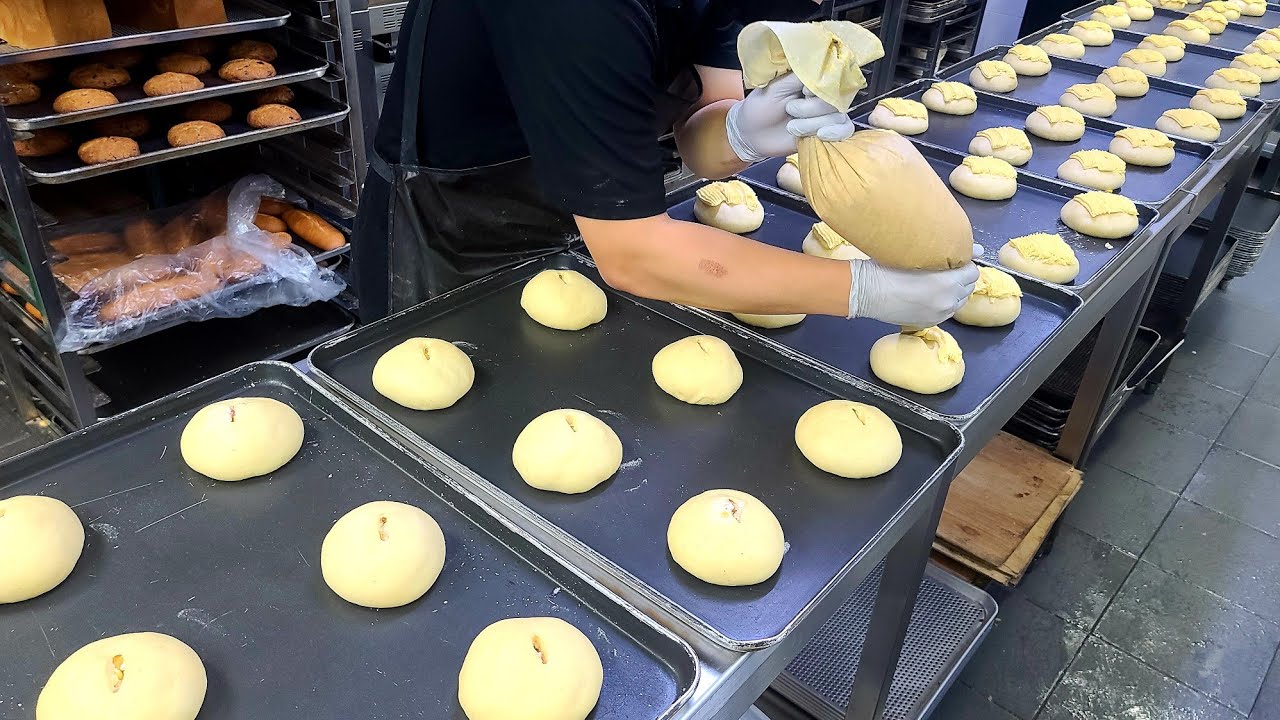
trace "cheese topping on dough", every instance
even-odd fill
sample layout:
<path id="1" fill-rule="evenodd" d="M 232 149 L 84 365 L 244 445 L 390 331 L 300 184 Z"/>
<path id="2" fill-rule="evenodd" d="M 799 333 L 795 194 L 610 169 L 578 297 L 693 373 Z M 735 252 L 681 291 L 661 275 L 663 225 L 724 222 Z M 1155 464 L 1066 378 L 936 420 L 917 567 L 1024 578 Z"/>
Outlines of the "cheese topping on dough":
<path id="1" fill-rule="evenodd" d="M 967 85 L 959 82 L 950 81 L 934 82 L 931 87 L 940 92 L 946 102 L 951 102 L 966 99 L 976 99 L 976 95 L 973 89 Z"/>
<path id="2" fill-rule="evenodd" d="M 1136 217 L 1138 213 L 1135 204 L 1126 197 L 1108 192 L 1093 191 L 1076 195 L 1072 200 L 1083 206 L 1093 218 L 1110 214 L 1128 214 Z"/>
<path id="3" fill-rule="evenodd" d="M 1141 7 L 1142 8 L 1151 8 L 1153 7 L 1152 3 L 1147 0 L 1117 0 L 1117 5 L 1123 5 L 1129 8 Z"/>
<path id="4" fill-rule="evenodd" d="M 1160 8 L 1179 10 L 1183 9 L 1188 4 L 1186 0 L 1160 0 Z"/>
<path id="5" fill-rule="evenodd" d="M 1016 281 L 1012 276 L 996 268 L 979 266 L 979 277 L 972 294 L 997 299 L 1011 297 L 1021 297 L 1023 293 Z"/>
<path id="6" fill-rule="evenodd" d="M 1008 146 L 1027 148 L 1031 147 L 1029 140 L 1022 130 L 1010 127 L 997 127 L 978 131 L 977 136 L 985 138 L 989 141 L 993 150 L 999 149 Z"/>
<path id="7" fill-rule="evenodd" d="M 1074 45 L 1083 46 L 1083 41 L 1074 36 L 1058 33 L 1052 33 L 1043 37 L 1042 42 L 1047 42 L 1065 45 Z"/>
<path id="8" fill-rule="evenodd" d="M 961 361 L 963 356 L 959 346 L 951 335 L 937 326 L 932 326 L 909 334 L 922 339 L 928 347 L 935 350 L 939 361 L 949 363 L 956 363 Z"/>
<path id="9" fill-rule="evenodd" d="M 1046 233 L 1037 233 L 1012 239 L 1008 242 L 1025 258 L 1055 265 L 1071 265 L 1075 255 L 1070 246 L 1065 243 L 1059 235 Z"/>
<path id="10" fill-rule="evenodd" d="M 1143 83 L 1147 82 L 1147 76 L 1143 73 L 1135 68 L 1119 66 L 1113 66 L 1108 68 L 1104 69 L 1103 73 L 1114 83 L 1132 82 Z"/>
<path id="11" fill-rule="evenodd" d="M 1175 147 L 1175 142 L 1162 132 L 1157 130 L 1142 128 L 1125 128 L 1114 133 L 1116 137 L 1125 139 L 1132 146 L 1136 148 L 1142 147 L 1163 148 Z"/>
<path id="12" fill-rule="evenodd" d="M 1229 21 L 1230 19 L 1227 15 L 1227 11 L 1233 10 L 1239 15 L 1239 9 L 1232 4 L 1221 0 L 1213 0 L 1205 4 L 1205 8 L 1221 14 Z"/>
<path id="13" fill-rule="evenodd" d="M 1104 5 L 1094 9 L 1094 14 L 1115 18 L 1123 16 L 1127 18 L 1128 14 L 1124 7 L 1117 5 Z"/>
<path id="14" fill-rule="evenodd" d="M 1074 109 L 1060 105 L 1050 105 L 1037 108 L 1036 112 L 1043 116 L 1052 124 L 1063 123 L 1084 124 L 1084 120 L 1083 115 Z"/>
<path id="15" fill-rule="evenodd" d="M 1016 77 L 1016 73 L 1010 65 L 1002 61 L 992 60 L 986 60 L 978 63 L 976 67 L 986 79 L 990 79 L 1000 76 Z"/>
<path id="16" fill-rule="evenodd" d="M 1099 83 L 1089 83 L 1085 84 L 1076 84 L 1067 88 L 1066 91 L 1081 100 L 1086 100 L 1104 97 L 1111 98 L 1115 97 L 1114 93 L 1107 87 Z"/>
<path id="17" fill-rule="evenodd" d="M 785 157 L 785 164 L 789 164 L 798 168 L 799 162 L 798 157 L 798 153 L 789 155 Z"/>
<path id="18" fill-rule="evenodd" d="M 813 225 L 811 232 L 818 243 L 828 250 L 833 250 L 843 245 L 852 245 L 824 222 L 820 221 Z"/>
<path id="19" fill-rule="evenodd" d="M 1102 31 L 1110 34 L 1112 30 L 1111 26 L 1106 23 L 1101 21 L 1084 20 L 1074 23 L 1073 27 L 1081 30 L 1092 31 Z"/>
<path id="20" fill-rule="evenodd" d="M 1206 88 L 1198 91 L 1197 94 L 1204 97 L 1209 101 L 1213 103 L 1223 104 L 1240 107 L 1246 106 L 1246 103 L 1242 95 L 1237 91 L 1233 89 L 1217 88 Z"/>
<path id="21" fill-rule="evenodd" d="M 991 175 L 1012 179 L 1016 178 L 1016 172 L 1012 165 L 1002 159 L 993 157 L 974 156 L 970 155 L 965 157 L 961 163 L 976 175 Z"/>
<path id="22" fill-rule="evenodd" d="M 1256 53 L 1246 53 L 1238 56 L 1236 60 L 1251 67 L 1255 67 L 1265 69 L 1272 69 L 1280 67 L 1280 61 L 1266 54 L 1254 52 Z"/>
<path id="23" fill-rule="evenodd" d="M 1227 67 L 1215 70 L 1213 74 L 1229 82 L 1260 85 L 1261 81 L 1260 77 L 1254 73 L 1244 69 Z"/>
<path id="24" fill-rule="evenodd" d="M 733 205 L 745 205 L 753 210 L 762 207 L 754 191 L 745 182 L 738 180 L 729 181 L 714 182 L 699 188 L 696 192 L 697 199 L 706 205 L 714 207 L 724 204 Z"/>
<path id="25" fill-rule="evenodd" d="M 1085 169 L 1094 169 L 1108 173 L 1126 173 L 1126 164 L 1121 158 L 1107 151 L 1096 149 L 1089 149 L 1072 153 L 1069 158 L 1078 161 Z"/>
<path id="26" fill-rule="evenodd" d="M 1141 64 L 1150 63 L 1165 64 L 1164 56 L 1158 51 L 1153 49 L 1135 48 L 1122 54 L 1121 58 L 1126 58 L 1132 62 Z"/>
<path id="27" fill-rule="evenodd" d="M 1185 48 L 1186 44 L 1182 39 L 1173 36 L 1160 34 L 1146 36 L 1140 45 L 1150 45 L 1156 48 L 1161 48 L 1174 47 Z"/>
<path id="28" fill-rule="evenodd" d="M 1034 61 L 1049 63 L 1050 61 L 1046 52 L 1041 48 L 1033 45 L 1017 44 L 1010 48 L 1009 53 L 1021 60 L 1029 62 Z"/>
<path id="29" fill-rule="evenodd" d="M 896 98 L 884 98 L 877 103 L 891 112 L 894 116 L 922 119 L 927 119 L 927 108 L 920 102 L 914 100 L 894 97 Z"/>
<path id="30" fill-rule="evenodd" d="M 1186 30 L 1192 30 L 1201 29 L 1207 32 L 1208 28 L 1203 24 L 1193 19 L 1187 18 L 1180 18 L 1169 23 L 1169 26 L 1176 27 Z"/>
<path id="31" fill-rule="evenodd" d="M 1276 54 L 1280 54 L 1280 40 L 1270 37 L 1261 37 L 1252 41 L 1251 45 L 1258 53 L 1265 54 L 1269 56 Z"/>
<path id="32" fill-rule="evenodd" d="M 1207 25 L 1206 21 L 1211 22 L 1226 23 L 1227 19 L 1224 15 L 1208 8 L 1203 8 L 1187 15 L 1189 18 Z"/>
<path id="33" fill-rule="evenodd" d="M 1202 127 L 1220 130 L 1220 124 L 1214 116 L 1205 111 L 1187 108 L 1179 108 L 1166 111 L 1161 115 L 1175 121 L 1181 128 Z"/>

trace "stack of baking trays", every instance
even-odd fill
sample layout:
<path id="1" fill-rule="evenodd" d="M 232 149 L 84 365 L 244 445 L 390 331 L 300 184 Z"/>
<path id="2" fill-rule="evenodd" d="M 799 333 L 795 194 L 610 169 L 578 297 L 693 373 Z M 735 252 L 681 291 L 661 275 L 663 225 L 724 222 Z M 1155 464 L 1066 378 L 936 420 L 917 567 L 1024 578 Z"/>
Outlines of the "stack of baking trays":
<path id="1" fill-rule="evenodd" d="M 1280 203 L 1272 194 L 1249 187 L 1234 217 L 1229 232 L 1235 239 L 1232 256 L 1226 271 L 1226 277 L 1231 278 L 1239 277 L 1249 274 L 1262 253 L 1269 239 L 1275 232 L 1280 222 Z"/>

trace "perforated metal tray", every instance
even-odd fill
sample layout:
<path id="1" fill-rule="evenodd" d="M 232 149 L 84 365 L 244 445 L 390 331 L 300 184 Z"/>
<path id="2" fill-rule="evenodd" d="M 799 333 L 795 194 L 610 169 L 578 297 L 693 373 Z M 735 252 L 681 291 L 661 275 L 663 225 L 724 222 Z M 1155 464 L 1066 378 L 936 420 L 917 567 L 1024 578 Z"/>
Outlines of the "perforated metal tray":
<path id="1" fill-rule="evenodd" d="M 1274 21 L 1268 25 L 1250 25 L 1243 16 L 1240 20 L 1228 23 L 1227 27 L 1222 34 L 1212 35 L 1208 46 L 1237 50 L 1242 50 L 1250 44 L 1260 32 L 1278 23 Z M 1127 31 L 1144 34 L 1161 34 L 1170 21 L 1185 18 L 1188 14 L 1204 6 L 1198 4 L 1194 6 L 1188 5 L 1187 11 L 1178 11 L 1155 7 L 1153 19 L 1145 21 L 1132 21 Z M 1100 2 L 1095 2 L 1063 14 L 1064 19 L 1075 21 L 1088 18 Z M 1246 18 L 1252 22 L 1258 18 Z"/>

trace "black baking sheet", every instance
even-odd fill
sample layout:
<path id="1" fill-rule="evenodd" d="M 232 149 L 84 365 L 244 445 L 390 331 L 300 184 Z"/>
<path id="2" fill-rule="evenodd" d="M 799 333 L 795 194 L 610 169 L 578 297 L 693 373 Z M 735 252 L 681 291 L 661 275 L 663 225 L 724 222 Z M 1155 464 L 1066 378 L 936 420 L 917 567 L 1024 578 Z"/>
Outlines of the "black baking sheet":
<path id="1" fill-rule="evenodd" d="M 549 558 L 313 387 L 288 365 L 253 364 L 0 465 L 1 495 L 46 494 L 72 505 L 86 527 L 87 546 L 70 578 L 48 594 L 23 603 L 0 605 L 0 633 L 7 649 L 0 656 L 0 716 L 32 718 L 38 693 L 54 667 L 76 649 L 103 636 L 151 630 L 176 636 L 197 651 L 208 672 L 210 686 L 200 718 L 231 720 L 274 718 L 465 718 L 456 701 L 457 673 L 471 640 L 488 624 L 508 617 L 549 615 L 567 620 L 590 638 L 602 657 L 605 682 L 593 718 L 660 717 L 690 689 L 697 673 L 687 646 L 634 615 Z M 384 498 L 421 506 L 440 524 L 446 539 L 446 564 L 438 581 L 423 598 L 405 607 L 375 611 L 348 604 L 327 588 L 320 574 L 320 544 L 334 521 L 359 504 Z M 235 483 L 214 482 L 184 467 L 178 443 L 183 426 L 196 409 L 216 400 L 247 395 L 271 397 L 290 404 L 304 419 L 307 439 L 299 455 L 272 476 Z"/>
<path id="2" fill-rule="evenodd" d="M 1209 46 L 1235 50 L 1243 50 L 1265 29 L 1280 24 L 1280 20 L 1264 24 L 1257 22 L 1263 18 L 1247 18 L 1243 16 L 1237 21 L 1228 23 L 1223 33 L 1210 36 Z M 1156 7 L 1152 19 L 1144 21 L 1132 21 L 1126 31 L 1145 34 L 1162 34 L 1170 21 L 1184 18 L 1192 12 L 1202 8 L 1203 4 L 1187 5 L 1184 12 Z M 1074 20 L 1088 19 L 1097 5 L 1103 3 L 1095 3 L 1064 13 L 1063 18 Z"/>
<path id="3" fill-rule="evenodd" d="M 967 154 L 969 144 L 979 131 L 992 127 L 1007 126 L 1023 129 L 1028 115 L 1036 110 L 1037 106 L 1003 95 L 977 92 L 978 106 L 973 115 L 961 116 L 930 112 L 928 131 L 910 139 Z M 1154 168 L 1131 165 L 1127 167 L 1125 185 L 1117 191 L 1136 202 L 1157 205 L 1164 203 L 1186 180 L 1198 175 L 1214 151 L 1213 146 L 1175 137 L 1175 154 L 1173 162 L 1168 167 Z M 1088 149 L 1107 150 L 1115 132 L 1127 126 L 1087 116 L 1085 133 L 1078 142 L 1055 142 L 1027 133 L 1033 149 L 1032 159 L 1018 169 L 1046 178 L 1056 179 L 1058 167 L 1076 151 Z M 923 79 L 897 89 L 890 95 L 918 100 L 933 82 Z M 877 101 L 870 101 L 853 112 L 855 122 L 869 127 L 868 118 Z"/>
<path id="4" fill-rule="evenodd" d="M 1078 296 L 1059 288 L 1020 277 L 1019 282 L 1024 292 L 1021 315 L 1013 324 L 1000 328 L 971 327 L 949 319 L 940 326 L 952 335 L 963 350 L 966 368 L 964 378 L 958 386 L 940 394 L 922 395 L 880 381 L 870 369 L 869 352 L 876 340 L 900 329 L 869 318 L 848 319 L 811 314 L 799 324 L 779 329 L 763 329 L 743 324 L 747 329 L 763 334 L 780 343 L 947 416 L 966 419 L 975 413 L 1046 344 L 1080 305 Z M 816 218 L 805 203 L 761 192 L 767 215 L 764 224 L 750 238 L 781 248 L 797 251 Z M 673 206 L 668 213 L 675 219 L 693 221 L 692 197 Z M 939 159 L 930 160 L 943 177 L 955 166 Z M 1017 194 L 1034 195 L 1024 188 Z M 990 203 L 1003 206 L 1008 213 L 1008 203 Z M 999 247 L 987 248 L 992 256 Z M 730 314 L 724 316 L 737 324 Z"/>
<path id="5" fill-rule="evenodd" d="M 1149 93 L 1139 98 L 1118 98 L 1116 112 L 1107 119 L 1113 122 L 1152 129 L 1162 113 L 1170 109 L 1187 107 L 1198 88 L 1151 77 Z M 1038 106 L 1057 104 L 1064 90 L 1074 84 L 1095 82 L 1102 69 L 1094 65 L 1052 56 L 1053 69 L 1043 77 L 1019 76 L 1017 88 L 1006 95 Z M 982 60 L 1002 58 L 1008 49 L 1006 45 L 985 52 L 943 71 L 944 80 L 956 80 L 967 83 L 969 72 L 976 63 Z M 1263 105 L 1255 99 L 1245 99 L 1249 109 L 1242 118 L 1231 120 L 1220 120 L 1221 134 L 1217 144 L 1229 142 L 1240 132 Z"/>
<path id="6" fill-rule="evenodd" d="M 529 263 L 357 331 L 314 350 L 310 359 L 323 380 L 336 382 L 414 442 L 431 444 L 602 557 L 626 575 L 678 606 L 689 621 L 722 645 L 759 648 L 779 640 L 931 479 L 946 471 L 956 445 L 954 430 L 873 389 L 846 382 L 784 356 L 753 337 L 738 337 L 710 319 L 665 303 L 643 303 L 608 288 L 588 262 L 565 253 Z M 778 516 L 790 547 L 776 576 L 761 584 L 734 588 L 705 584 L 682 571 L 667 554 L 664 532 L 674 511 L 689 497 L 716 488 L 734 488 L 755 495 Z M 617 475 L 586 494 L 566 495 L 536 490 L 525 484 L 512 467 L 510 450 L 519 432 L 536 416 L 556 408 L 575 408 L 596 414 L 616 431 L 624 446 L 624 463 Z M 793 441 L 796 420 L 810 407 L 839 396 L 880 406 L 899 426 L 905 446 L 901 462 L 878 478 L 850 481 L 822 472 L 805 460 Z M 474 387 L 453 408 L 430 412 L 410 411 L 382 397 L 371 386 L 372 367 L 386 350 L 415 335 L 449 339 L 469 353 L 477 370 Z M 735 349 L 745 374 L 742 388 L 727 402 L 717 406 L 691 406 L 668 396 L 652 381 L 651 360 L 659 349 L 686 336 L 709 333 L 721 336 Z M 609 307 L 605 320 L 576 333 L 553 330 L 534 322 L 519 308 L 523 285 L 538 271 L 553 268 L 577 269 L 607 292 Z"/>

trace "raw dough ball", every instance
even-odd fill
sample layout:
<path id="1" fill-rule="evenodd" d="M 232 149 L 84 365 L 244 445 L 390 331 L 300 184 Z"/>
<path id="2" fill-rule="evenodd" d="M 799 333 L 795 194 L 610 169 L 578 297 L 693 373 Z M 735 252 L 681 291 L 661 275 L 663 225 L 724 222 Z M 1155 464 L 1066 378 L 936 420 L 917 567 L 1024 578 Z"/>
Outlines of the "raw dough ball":
<path id="1" fill-rule="evenodd" d="M 956 312 L 953 319 L 962 324 L 980 327 L 997 327 L 1007 325 L 1015 321 L 1020 313 L 1022 292 L 1014 277 L 996 268 L 982 266 L 978 268 L 980 275 L 974 290 L 966 301 Z"/>
<path id="2" fill-rule="evenodd" d="M 722 339 L 705 335 L 694 335 L 669 344 L 655 355 L 652 362 L 652 371 L 655 381 L 661 389 L 677 399 L 694 405 L 715 405 L 728 401 L 740 387 L 743 380 L 742 369 L 732 349 Z"/>
<path id="3" fill-rule="evenodd" d="M 526 284 L 521 294 L 521 306 L 530 317 L 542 325 L 559 330 L 577 331 L 603 320 L 607 311 L 607 301 L 605 293 L 592 281 L 580 273 L 572 270 L 555 269 L 541 271 Z"/>
<path id="4" fill-rule="evenodd" d="M 1246 53 L 1236 57 L 1231 63 L 1229 67 L 1248 71 L 1258 76 L 1263 83 L 1268 83 L 1280 80 L 1280 60 L 1262 53 Z"/>
<path id="5" fill-rule="evenodd" d="M 1061 105 L 1074 109 L 1084 114 L 1100 117 L 1110 117 L 1117 109 L 1116 94 L 1100 83 L 1089 83 L 1087 84 L 1076 84 L 1067 88 L 1060 97 L 1059 101 Z"/>
<path id="6" fill-rule="evenodd" d="M 1163 77 L 1167 69 L 1167 62 L 1163 54 L 1159 50 L 1144 48 L 1134 48 L 1121 55 L 1117 63 L 1119 67 L 1134 69 L 1150 77 Z"/>
<path id="7" fill-rule="evenodd" d="M 1086 46 L 1108 46 L 1113 42 L 1114 36 L 1111 26 L 1106 23 L 1093 20 L 1078 21 L 1068 30 L 1068 34 L 1077 38 Z"/>
<path id="8" fill-rule="evenodd" d="M 1079 263 L 1072 248 L 1064 242 L 1058 234 L 1037 233 L 1030 235 L 1011 239 L 997 252 L 1000 263 L 1006 267 L 1049 282 L 1066 283 L 1079 275 Z"/>
<path id="9" fill-rule="evenodd" d="M 1086 127 L 1084 118 L 1078 110 L 1060 105 L 1041 106 L 1035 111 L 1028 115 L 1025 125 L 1028 132 L 1044 139 L 1060 142 L 1072 142 L 1080 139 L 1084 134 Z"/>
<path id="10" fill-rule="evenodd" d="M 1253 72 L 1235 67 L 1228 67 L 1217 70 L 1205 80 L 1205 87 L 1211 88 L 1235 90 L 1245 97 L 1255 97 L 1261 93 L 1261 77 Z"/>
<path id="11" fill-rule="evenodd" d="M 109 718 L 113 720 L 194 720 L 203 704 L 207 688 L 207 676 L 202 662 L 193 649 L 174 637 L 154 632 L 139 632 L 100 639 L 81 648 L 72 654 L 55 669 L 39 696 L 36 708 L 36 720 L 84 720 Z"/>
<path id="12" fill-rule="evenodd" d="M 878 128 L 894 131 L 904 135 L 914 135 L 922 133 L 928 130 L 928 119 L 927 108 L 920 102 L 904 98 L 885 98 L 879 101 L 868 117 L 869 124 Z"/>
<path id="13" fill-rule="evenodd" d="M 1180 108 L 1166 111 L 1156 120 L 1156 128 L 1163 132 L 1205 142 L 1216 142 L 1221 134 L 1221 127 L 1217 119 L 1206 111 L 1189 108 Z"/>
<path id="14" fill-rule="evenodd" d="M 258 397 L 241 397 L 213 403 L 199 410 L 186 425 L 180 439 L 181 455 L 190 468 L 213 479 L 223 481 L 237 481 L 269 474 L 288 463 L 300 450 L 304 434 L 303 423 L 297 412 L 287 405 L 274 399 Z"/>
<path id="15" fill-rule="evenodd" d="M 623 447 L 616 433 L 605 423 L 591 414 L 573 409 L 561 409 L 547 412 L 532 420 L 517 437 L 512 452 L 512 461 L 518 473 L 527 484 L 538 489 L 571 494 L 587 492 L 614 475 L 620 467 L 623 456 Z"/>
<path id="16" fill-rule="evenodd" d="M 965 369 L 962 351 L 951 335 L 935 326 L 918 331 L 896 333 L 882 337 L 873 344 L 870 353 L 870 366 L 877 378 L 891 385 L 922 394 L 937 394 L 953 388 L 961 382 Z"/>
<path id="17" fill-rule="evenodd" d="M 819 469 L 841 477 L 858 479 L 878 476 L 891 470 L 899 462 L 902 451 L 901 436 L 894 422 L 880 409 L 866 404 L 845 400 L 830 400 L 811 407 L 800 417 L 795 430 L 795 442 L 802 454 Z"/>
<path id="18" fill-rule="evenodd" d="M 21 602 L 41 595 L 53 589 L 67 578 L 78 561 L 84 546 L 84 529 L 78 517 L 65 503 L 53 498 L 42 496 L 17 496 L 0 500 L 0 557 L 5 558 L 0 564 L 0 604 Z"/>
<path id="19" fill-rule="evenodd" d="M 432 338 L 411 338 L 384 353 L 375 364 L 372 379 L 375 389 L 385 397 L 407 408 L 418 410 L 436 410 L 450 407 L 471 389 L 475 376 L 474 365 L 464 352 L 448 341 Z"/>
<path id="20" fill-rule="evenodd" d="M 1186 18 L 1199 22 L 1204 25 L 1211 35 L 1217 35 L 1224 32 L 1227 25 L 1227 21 L 1226 17 L 1209 8 L 1203 8 L 1190 13 Z"/>
<path id="21" fill-rule="evenodd" d="M 1149 91 L 1149 82 L 1147 76 L 1141 71 L 1128 67 L 1115 66 L 1107 68 L 1097 76 L 1097 81 L 1108 88 L 1118 97 L 1142 97 Z"/>
<path id="22" fill-rule="evenodd" d="M 804 194 L 801 176 L 798 166 L 798 154 L 787 155 L 784 163 L 779 168 L 776 178 L 777 185 L 781 188 L 797 195 L 803 196 Z"/>
<path id="23" fill-rule="evenodd" d="M 1274 59 L 1280 60 L 1280 40 L 1271 36 L 1257 38 L 1244 49 L 1245 54 L 1256 53 L 1265 55 Z"/>
<path id="24" fill-rule="evenodd" d="M 976 137 L 969 143 L 969 154 L 987 157 L 994 157 L 1004 160 L 1015 167 L 1026 164 L 1032 156 L 1032 145 L 1022 130 L 1010 127 L 998 127 L 979 131 Z"/>
<path id="25" fill-rule="evenodd" d="M 1118 156 L 1104 150 L 1091 149 L 1073 152 L 1057 169 L 1057 176 L 1070 182 L 1099 190 L 1112 191 L 1122 186 L 1125 180 L 1126 170 L 1125 162 Z"/>
<path id="26" fill-rule="evenodd" d="M 754 191 L 745 183 L 739 180 L 708 183 L 697 190 L 694 211 L 696 219 L 701 223 L 733 233 L 744 234 L 755 231 L 762 225 L 764 218 L 764 210 Z"/>
<path id="27" fill-rule="evenodd" d="M 598 702 L 603 680 L 603 669 L 599 655 L 589 639 L 573 626 L 555 617 L 507 618 L 491 624 L 479 633 L 470 646 L 459 673 L 458 684 L 458 701 L 469 720 L 584 720 Z"/>
<path id="28" fill-rule="evenodd" d="M 962 194 L 972 198 L 983 200 L 1005 200 L 1013 197 L 1017 189 L 1017 176 L 1013 166 L 1004 160 L 994 157 L 968 156 L 950 173 L 949 180 L 951 187 Z"/>
<path id="29" fill-rule="evenodd" d="M 1206 44 L 1210 42 L 1211 35 L 1207 27 L 1201 23 L 1188 18 L 1182 18 L 1171 21 L 1165 28 L 1163 34 L 1177 38 L 1189 43 Z"/>
<path id="30" fill-rule="evenodd" d="M 1167 63 L 1180 61 L 1184 57 L 1186 43 L 1181 39 L 1173 36 L 1156 34 L 1147 36 L 1138 44 L 1137 49 L 1151 49 L 1160 53 Z"/>
<path id="31" fill-rule="evenodd" d="M 674 512 L 667 530 L 667 544 L 672 557 L 683 569 L 704 582 L 724 586 L 746 586 L 763 582 L 774 575 L 782 562 L 784 551 L 784 535 L 780 524 L 770 509 L 752 495 L 736 490 L 720 489 L 707 491 L 687 500 Z"/>
<path id="32" fill-rule="evenodd" d="M 1071 35 L 1056 33 L 1050 33 L 1037 43 L 1048 55 L 1072 59 L 1081 59 L 1086 52 L 1084 44 L 1080 39 Z"/>
<path id="33" fill-rule="evenodd" d="M 1106 239 L 1116 239 L 1129 236 L 1137 230 L 1139 222 L 1138 213 L 1135 205 L 1130 199 L 1113 193 L 1093 191 L 1080 194 L 1064 205 L 1060 214 L 1062 220 L 1068 227 L 1086 235 Z"/>
<path id="34" fill-rule="evenodd" d="M 735 318 L 746 324 L 767 329 L 777 329 L 798 324 L 806 318 L 807 314 L 791 314 L 771 315 L 765 314 L 731 313 Z"/>
<path id="35" fill-rule="evenodd" d="M 1017 74 L 1011 65 L 1002 61 L 986 60 L 978 63 L 970 73 L 969 78 L 970 83 L 974 88 L 990 92 L 1003 93 L 1010 92 L 1018 87 Z"/>
<path id="36" fill-rule="evenodd" d="M 1162 132 L 1143 128 L 1124 128 L 1116 132 L 1108 150 L 1130 164 L 1146 167 L 1162 167 L 1171 164 L 1175 155 L 1175 143 Z"/>
<path id="37" fill-rule="evenodd" d="M 1236 4 L 1222 0 L 1215 0 L 1205 3 L 1205 8 L 1216 12 L 1220 14 L 1229 22 L 1238 21 L 1241 16 L 1241 9 Z"/>
<path id="38" fill-rule="evenodd" d="M 373 501 L 355 508 L 341 517 L 324 537 L 321 550 L 321 564 L 323 580 L 335 593 L 350 603 L 371 608 L 392 608 L 409 604 L 424 595 L 436 581 L 443 567 L 446 554 L 445 539 L 439 526 L 430 515 L 415 506 L 393 501 Z"/>
<path id="39" fill-rule="evenodd" d="M 1262 0 L 1240 0 L 1239 8 L 1242 16 L 1253 17 L 1261 17 L 1265 15 L 1267 11 L 1267 3 Z"/>
<path id="40" fill-rule="evenodd" d="M 802 242 L 802 252 L 817 257 L 840 260 L 869 259 L 866 254 L 839 235 L 824 222 L 820 221 L 815 223 Z"/>
<path id="41" fill-rule="evenodd" d="M 1191 108 L 1207 112 L 1218 119 L 1237 119 L 1243 116 L 1247 110 L 1246 102 L 1239 92 L 1231 89 L 1212 88 L 1200 89 L 1189 103 Z"/>
<path id="42" fill-rule="evenodd" d="M 1134 21 L 1144 21 L 1151 20 L 1154 15 L 1154 9 L 1152 4 L 1146 0 L 1117 0 L 1116 5 L 1125 8 L 1129 17 Z"/>
<path id="43" fill-rule="evenodd" d="M 1124 29 L 1130 27 L 1132 21 L 1126 7 L 1117 3 L 1113 5 L 1106 5 L 1100 6 L 1094 10 L 1089 19 L 1107 24 L 1113 28 Z"/>
<path id="44" fill-rule="evenodd" d="M 1018 44 L 1011 47 L 1002 60 L 1013 68 L 1018 75 L 1033 77 L 1045 75 L 1053 68 L 1047 52 L 1043 48 L 1031 45 Z"/>
<path id="45" fill-rule="evenodd" d="M 941 81 L 932 83 L 930 88 L 923 93 L 922 100 L 928 110 L 953 115 L 969 115 L 976 111 L 977 104 L 976 95 L 973 89 L 962 83 L 951 81 Z"/>

